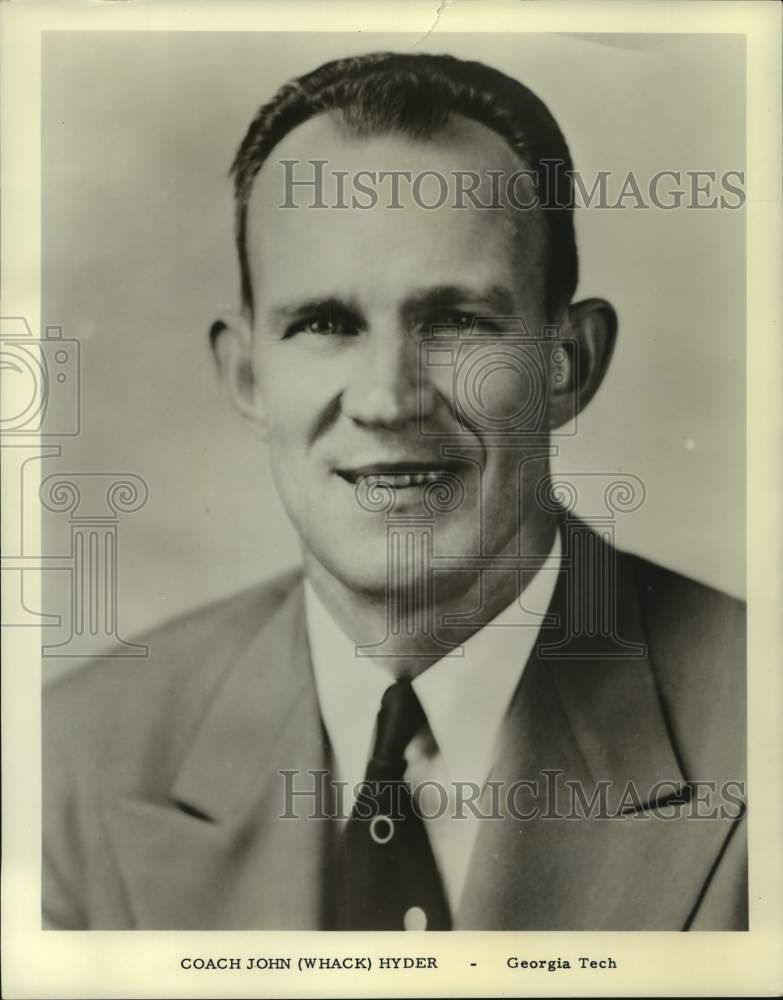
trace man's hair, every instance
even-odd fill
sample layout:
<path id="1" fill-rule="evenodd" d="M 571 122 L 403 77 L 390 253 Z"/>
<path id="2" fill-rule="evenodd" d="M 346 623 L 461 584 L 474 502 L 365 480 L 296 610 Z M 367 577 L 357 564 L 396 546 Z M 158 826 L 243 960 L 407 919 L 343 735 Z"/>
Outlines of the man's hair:
<path id="1" fill-rule="evenodd" d="M 358 136 L 397 133 L 419 139 L 428 139 L 444 127 L 452 114 L 459 114 L 491 129 L 504 139 L 536 179 L 537 201 L 544 204 L 548 234 L 545 255 L 546 309 L 551 319 L 570 301 L 577 285 L 578 265 L 572 210 L 571 157 L 563 134 L 545 104 L 527 87 L 497 70 L 476 61 L 465 61 L 448 55 L 373 53 L 328 62 L 311 72 L 284 84 L 270 101 L 260 107 L 248 129 L 231 168 L 235 189 L 235 235 L 240 265 L 242 305 L 253 314 L 253 296 L 247 249 L 247 211 L 254 180 L 275 145 L 297 126 L 321 113 L 340 113 L 343 125 Z"/>

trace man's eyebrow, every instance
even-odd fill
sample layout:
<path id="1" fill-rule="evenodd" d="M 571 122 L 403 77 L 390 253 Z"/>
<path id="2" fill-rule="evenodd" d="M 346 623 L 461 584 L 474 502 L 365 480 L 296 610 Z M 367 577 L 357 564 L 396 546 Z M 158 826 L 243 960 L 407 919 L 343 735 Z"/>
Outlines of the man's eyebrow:
<path id="1" fill-rule="evenodd" d="M 317 296 L 310 299 L 300 300 L 271 307 L 268 314 L 270 318 L 285 321 L 301 317 L 305 315 L 329 313 L 358 316 L 360 315 L 360 311 L 354 303 L 346 301 L 334 296 Z"/>
<path id="2" fill-rule="evenodd" d="M 423 289 L 412 294 L 407 299 L 402 310 L 406 316 L 414 316 L 426 311 L 447 307 L 452 308 L 460 304 L 478 309 L 489 314 L 509 315 L 514 313 L 514 299 L 510 289 L 502 285 L 493 284 L 485 288 L 479 288 L 458 284 L 444 284 Z M 313 314 L 331 313 L 361 317 L 361 311 L 355 302 L 334 296 L 316 296 L 309 299 L 303 299 L 272 306 L 267 313 L 271 319 L 283 322 Z"/>
<path id="3" fill-rule="evenodd" d="M 510 290 L 501 284 L 479 289 L 461 284 L 446 284 L 425 289 L 412 295 L 407 301 L 404 308 L 405 313 L 414 314 L 441 307 L 452 307 L 461 303 L 491 313 L 507 315 L 514 313 L 514 298 Z"/>

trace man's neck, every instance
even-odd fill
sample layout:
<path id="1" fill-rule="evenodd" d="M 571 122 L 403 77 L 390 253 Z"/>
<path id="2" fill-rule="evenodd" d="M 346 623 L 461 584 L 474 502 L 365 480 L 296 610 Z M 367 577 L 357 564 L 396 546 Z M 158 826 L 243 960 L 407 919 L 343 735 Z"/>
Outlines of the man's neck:
<path id="1" fill-rule="evenodd" d="M 558 528 L 556 518 L 548 515 L 524 526 L 521 539 L 514 535 L 497 557 L 496 566 L 438 574 L 434 572 L 431 586 L 397 591 L 357 592 L 338 580 L 314 559 L 306 559 L 305 568 L 310 583 L 318 597 L 337 624 L 358 646 L 376 647 L 378 660 L 393 677 L 415 677 L 467 639 L 499 614 L 527 588 L 546 561 L 552 549 Z M 425 604 L 420 595 L 431 592 L 431 600 Z M 460 623 L 444 625 L 444 621 Z"/>

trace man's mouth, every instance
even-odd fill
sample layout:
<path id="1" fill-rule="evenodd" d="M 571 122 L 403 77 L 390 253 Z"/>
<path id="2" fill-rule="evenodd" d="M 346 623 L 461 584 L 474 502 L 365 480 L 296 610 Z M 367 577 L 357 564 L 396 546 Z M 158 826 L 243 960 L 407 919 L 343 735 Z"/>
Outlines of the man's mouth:
<path id="1" fill-rule="evenodd" d="M 367 487 L 381 485 L 396 489 L 406 489 L 425 486 L 435 483 L 454 473 L 456 466 L 450 463 L 436 464 L 413 462 L 401 462 L 397 463 L 385 463 L 369 464 L 354 468 L 336 469 L 337 473 L 343 480 L 352 485 L 360 483 Z"/>

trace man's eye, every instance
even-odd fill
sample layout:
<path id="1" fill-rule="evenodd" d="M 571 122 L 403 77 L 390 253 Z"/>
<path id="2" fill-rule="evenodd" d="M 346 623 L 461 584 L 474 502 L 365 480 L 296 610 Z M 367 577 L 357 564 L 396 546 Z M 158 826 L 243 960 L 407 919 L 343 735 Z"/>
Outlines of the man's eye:
<path id="1" fill-rule="evenodd" d="M 342 335 L 351 333 L 350 325 L 336 317 L 322 316 L 324 317 L 314 317 L 297 323 L 291 326 L 287 332 L 287 337 L 300 332 L 321 336 L 327 336 Z"/>
<path id="2" fill-rule="evenodd" d="M 469 330 L 473 324 L 475 319 L 474 315 L 469 313 L 457 311 L 447 311 L 442 313 L 438 313 L 432 316 L 428 321 L 427 325 L 430 327 L 448 327 L 461 330 Z"/>
<path id="3" fill-rule="evenodd" d="M 443 321 L 443 325 L 458 327 L 461 329 L 469 329 L 474 320 L 474 315 L 462 312 L 453 312 L 446 314 Z"/>
<path id="4" fill-rule="evenodd" d="M 340 323 L 330 318 L 321 317 L 312 319 L 303 324 L 302 328 L 305 332 L 314 334 L 325 335 L 334 334 L 340 330 Z"/>

